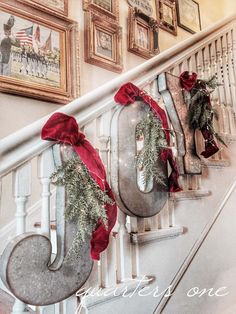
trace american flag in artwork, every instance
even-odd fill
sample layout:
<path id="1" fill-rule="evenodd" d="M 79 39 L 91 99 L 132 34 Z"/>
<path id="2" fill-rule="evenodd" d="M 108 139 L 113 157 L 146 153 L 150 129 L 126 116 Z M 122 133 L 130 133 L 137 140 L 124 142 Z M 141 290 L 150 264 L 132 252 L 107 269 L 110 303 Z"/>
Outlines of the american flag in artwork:
<path id="1" fill-rule="evenodd" d="M 27 44 L 32 45 L 33 33 L 33 26 L 31 26 L 31 27 L 19 30 L 16 34 L 16 38 L 22 43 L 20 44 Z"/>

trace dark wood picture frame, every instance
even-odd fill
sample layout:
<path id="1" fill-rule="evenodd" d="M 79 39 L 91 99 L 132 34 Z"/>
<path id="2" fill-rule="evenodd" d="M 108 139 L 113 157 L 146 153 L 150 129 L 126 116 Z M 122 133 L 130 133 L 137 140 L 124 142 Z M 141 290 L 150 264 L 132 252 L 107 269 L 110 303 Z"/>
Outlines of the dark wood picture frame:
<path id="1" fill-rule="evenodd" d="M 92 12 L 85 12 L 85 32 L 84 36 L 85 46 L 85 62 L 98 66 L 117 73 L 121 73 L 123 69 L 122 58 L 122 28 L 116 23 L 109 20 L 104 20 L 103 16 L 95 14 Z"/>
<path id="2" fill-rule="evenodd" d="M 159 23 L 159 27 L 164 30 L 176 36 L 177 36 L 177 18 L 176 5 L 175 1 L 171 0 L 156 0 L 156 4 L 157 20 Z"/>
<path id="3" fill-rule="evenodd" d="M 198 2 L 194 0 L 176 0 L 177 14 L 177 16 L 178 26 L 191 33 L 194 34 L 199 31 L 201 30 L 201 22 L 200 11 L 200 7 Z M 193 4 L 195 7 L 195 18 L 198 25 L 199 26 L 194 29 L 194 25 L 191 26 L 191 21 L 187 21 L 191 15 L 191 11 L 193 14 L 194 12 Z M 183 12 L 187 13 L 186 14 L 185 21 L 184 19 Z M 183 6 L 185 5 L 186 6 L 185 11 L 183 7 Z"/>
<path id="4" fill-rule="evenodd" d="M 42 12 L 38 15 L 38 9 L 14 0 L 1 0 L 0 5 L 0 13 L 2 16 L 2 23 L 1 27 L 13 19 L 12 33 L 14 37 L 15 42 L 11 45 L 9 62 L 6 60 L 4 66 L 6 70 L 1 72 L 0 77 L 0 91 L 48 101 L 52 102 L 65 104 L 79 96 L 79 54 L 78 31 L 78 24 L 68 18 L 64 19 L 50 15 L 46 12 Z M 39 41 L 38 50 L 36 50 L 33 39 L 39 26 Z M 21 31 L 26 31 L 27 40 L 23 37 L 21 42 L 20 35 Z"/>
<path id="5" fill-rule="evenodd" d="M 109 3 L 110 3 L 110 9 L 106 9 L 109 5 L 109 4 L 106 3 L 107 0 L 83 0 L 83 9 L 86 11 L 91 11 L 99 15 L 99 14 L 103 14 L 106 19 L 111 19 L 118 22 L 119 18 L 119 0 L 110 0 Z M 101 4 L 98 3 L 101 2 Z"/>
<path id="6" fill-rule="evenodd" d="M 139 10 L 135 8 L 129 8 L 128 27 L 128 51 L 129 51 L 143 58 L 148 59 L 154 56 L 159 53 L 158 35 L 158 22 L 154 19 L 146 15 Z"/>

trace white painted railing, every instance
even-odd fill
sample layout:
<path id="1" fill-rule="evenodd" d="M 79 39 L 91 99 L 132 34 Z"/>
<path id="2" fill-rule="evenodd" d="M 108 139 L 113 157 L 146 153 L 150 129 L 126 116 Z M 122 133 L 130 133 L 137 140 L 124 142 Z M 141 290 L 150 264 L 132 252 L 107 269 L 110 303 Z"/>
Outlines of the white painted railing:
<path id="1" fill-rule="evenodd" d="M 215 73 L 219 82 L 223 84 L 212 95 L 214 107 L 219 111 L 221 118 L 216 124 L 217 129 L 226 140 L 231 140 L 236 134 L 235 116 L 234 111 L 236 104 L 236 16 L 232 16 L 208 28 L 124 74 L 63 107 L 59 111 L 75 116 L 80 126 L 90 141 L 99 151 L 106 168 L 109 178 L 110 170 L 110 125 L 112 114 L 116 105 L 113 100 L 114 94 L 121 84 L 132 81 L 138 86 L 145 89 L 152 97 L 162 103 L 155 81 L 157 75 L 165 71 L 178 75 L 184 70 L 196 71 L 201 78 L 207 78 Z M 32 200 L 31 205 L 39 200 L 39 182 L 41 186 L 41 228 L 40 232 L 54 239 L 53 235 L 50 229 L 50 221 L 55 215 L 55 207 L 51 196 L 50 175 L 54 169 L 52 158 L 51 143 L 40 140 L 40 130 L 49 117 L 45 117 L 0 141 L 0 152 L 1 156 L 0 173 L 2 185 L 8 185 L 8 195 L 2 195 L 1 212 L 9 210 L 4 204 L 12 204 L 9 200 L 13 198 L 15 203 L 15 234 L 20 234 L 33 229 L 27 222 L 27 216 L 29 209 L 27 202 Z M 141 276 L 139 268 L 139 243 L 176 236 L 183 232 L 183 227 L 176 225 L 174 203 L 178 196 L 170 198 L 164 210 L 154 217 L 144 219 L 127 217 L 124 213 L 119 212 L 117 223 L 113 231 L 108 249 L 102 254 L 101 261 L 95 263 L 94 268 L 85 288 L 91 286 L 106 289 L 126 282 L 132 288 L 132 279 Z M 207 195 L 206 191 L 200 192 L 200 176 L 185 176 L 181 178 L 184 191 L 179 194 L 178 198 L 195 197 Z M 77 307 L 77 299 L 73 297 L 59 304 L 36 309 L 38 313 L 47 314 L 70 314 Z M 222 166 L 226 164 L 224 153 L 220 151 L 215 157 L 211 158 L 210 165 Z M 13 311 L 14 314 L 21 314 L 26 311 L 23 303 L 16 301 Z M 86 297 L 82 303 L 88 308 L 96 303 L 105 302 L 107 299 L 92 300 Z M 9 195 L 9 184 L 13 185 L 13 195 Z M 202 140 L 198 139 L 198 148 L 203 146 Z"/>

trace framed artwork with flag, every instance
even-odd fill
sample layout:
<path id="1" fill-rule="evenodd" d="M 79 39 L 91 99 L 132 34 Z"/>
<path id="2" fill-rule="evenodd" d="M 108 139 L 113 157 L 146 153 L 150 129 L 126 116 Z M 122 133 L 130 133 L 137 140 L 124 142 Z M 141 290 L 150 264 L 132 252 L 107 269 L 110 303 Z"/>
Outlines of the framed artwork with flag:
<path id="1" fill-rule="evenodd" d="M 39 15 L 37 8 L 33 8 L 22 4 L 13 0 L 0 0 L 0 91 L 13 93 L 31 97 L 38 98 L 61 103 L 67 103 L 79 95 L 78 88 L 79 84 L 77 32 L 77 24 L 73 21 L 52 16 L 45 12 Z"/>
<path id="2" fill-rule="evenodd" d="M 58 15 L 68 16 L 68 0 L 17 0 L 23 3 L 27 3 L 44 11 Z"/>

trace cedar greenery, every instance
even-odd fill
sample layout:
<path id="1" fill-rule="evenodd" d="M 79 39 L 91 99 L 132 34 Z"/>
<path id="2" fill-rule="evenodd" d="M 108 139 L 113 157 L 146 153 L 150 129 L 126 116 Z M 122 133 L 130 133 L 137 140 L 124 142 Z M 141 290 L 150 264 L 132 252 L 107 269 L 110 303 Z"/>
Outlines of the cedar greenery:
<path id="1" fill-rule="evenodd" d="M 68 254 L 70 257 L 72 253 L 78 255 L 80 246 L 87 236 L 92 236 L 92 232 L 94 231 L 99 220 L 101 220 L 107 228 L 107 216 L 105 206 L 105 204 L 113 204 L 114 202 L 106 193 L 102 191 L 96 182 L 94 181 L 86 167 L 78 156 L 77 157 L 62 163 L 51 176 L 52 182 L 55 185 L 65 187 L 67 200 L 66 205 L 67 203 L 65 214 L 66 221 L 72 221 L 76 222 L 78 226 L 78 230 Z"/>
<path id="2" fill-rule="evenodd" d="M 211 133 L 213 135 L 223 144 L 227 146 L 223 140 L 219 135 L 214 129 L 213 122 L 213 118 L 218 119 L 218 114 L 212 107 L 209 100 L 210 95 L 215 89 L 219 85 L 216 80 L 215 75 L 207 81 L 201 80 L 197 80 L 194 87 L 190 92 L 189 107 L 188 113 L 188 117 L 187 117 L 190 129 L 200 129 L 207 128 Z"/>
<path id="3" fill-rule="evenodd" d="M 140 138 L 144 137 L 144 144 L 142 150 L 138 151 L 136 157 L 136 167 L 144 171 L 143 182 L 146 187 L 151 177 L 158 183 L 162 185 L 166 185 L 165 177 L 161 170 L 158 166 L 158 160 L 160 159 L 160 155 L 163 148 L 167 148 L 167 144 L 164 131 L 162 127 L 161 120 L 157 119 L 151 110 L 149 110 L 144 118 L 137 124 L 136 131 L 136 140 L 140 140 Z"/>

